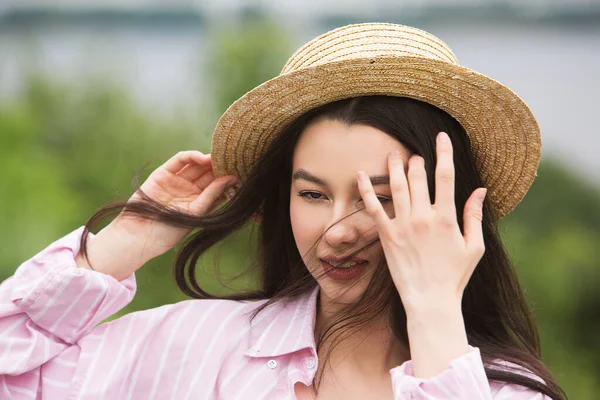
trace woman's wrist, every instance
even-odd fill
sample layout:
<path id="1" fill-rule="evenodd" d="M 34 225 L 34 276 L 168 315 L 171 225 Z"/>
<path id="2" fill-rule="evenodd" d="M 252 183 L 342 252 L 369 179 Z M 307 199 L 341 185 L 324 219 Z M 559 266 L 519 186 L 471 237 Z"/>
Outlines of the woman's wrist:
<path id="1" fill-rule="evenodd" d="M 423 301 L 416 305 L 411 305 L 407 310 L 407 326 L 413 370 L 416 377 L 426 378 L 434 376 L 446 369 L 452 360 L 468 352 L 468 341 L 461 306 L 460 299 L 442 301 L 439 297 L 437 300 Z"/>
<path id="2" fill-rule="evenodd" d="M 462 294 L 449 289 L 445 290 L 438 289 L 436 290 L 430 290 L 428 293 L 412 291 L 412 294 L 405 291 L 400 291 L 403 306 L 407 315 L 412 315 L 417 316 L 441 313 L 445 314 L 454 313 L 458 311 L 462 312 Z"/>
<path id="3" fill-rule="evenodd" d="M 120 229 L 111 223 L 99 232 L 94 237 L 89 239 L 87 243 L 87 254 L 89 261 L 85 260 L 81 252 L 76 256 L 75 261 L 79 267 L 87 268 L 113 276 L 116 280 L 123 280 L 142 266 L 153 257 L 149 255 L 145 245 L 140 243 L 139 239 Z"/>

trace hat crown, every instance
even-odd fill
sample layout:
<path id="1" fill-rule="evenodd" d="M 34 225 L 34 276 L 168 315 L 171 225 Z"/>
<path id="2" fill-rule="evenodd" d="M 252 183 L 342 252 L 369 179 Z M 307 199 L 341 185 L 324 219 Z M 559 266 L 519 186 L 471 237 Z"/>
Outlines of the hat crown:
<path id="1" fill-rule="evenodd" d="M 389 57 L 413 57 L 426 58 L 450 63 L 458 65 L 458 62 L 448 45 L 432 34 L 415 28 L 401 25 L 381 23 L 367 23 L 350 25 L 330 31 L 308 42 L 293 54 L 282 69 L 281 74 L 289 73 L 294 71 L 332 62 L 355 59 Z"/>

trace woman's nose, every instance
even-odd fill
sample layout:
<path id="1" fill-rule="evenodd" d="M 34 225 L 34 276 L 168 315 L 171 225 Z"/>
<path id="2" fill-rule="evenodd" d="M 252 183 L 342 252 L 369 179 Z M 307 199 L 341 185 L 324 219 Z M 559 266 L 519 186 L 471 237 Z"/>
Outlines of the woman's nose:
<path id="1" fill-rule="evenodd" d="M 346 217 L 333 223 L 326 231 L 324 235 L 324 238 L 328 245 L 332 247 L 338 247 L 345 244 L 354 244 L 358 239 L 360 234 L 356 226 L 352 222 L 352 216 Z"/>

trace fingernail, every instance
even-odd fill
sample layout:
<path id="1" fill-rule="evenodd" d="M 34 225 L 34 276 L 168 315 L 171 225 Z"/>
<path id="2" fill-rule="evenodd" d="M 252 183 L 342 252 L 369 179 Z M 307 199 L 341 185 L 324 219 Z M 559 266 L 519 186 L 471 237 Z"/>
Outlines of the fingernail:
<path id="1" fill-rule="evenodd" d="M 485 198 L 487 193 L 487 189 L 485 188 L 481 189 L 483 190 L 479 190 L 478 197 L 478 198 L 482 204 Z"/>
<path id="2" fill-rule="evenodd" d="M 449 136 L 444 132 L 440 132 L 438 136 L 439 140 L 444 143 L 450 142 Z"/>
<path id="3" fill-rule="evenodd" d="M 424 164 L 424 158 L 416 154 L 414 154 L 411 156 L 411 160 L 413 160 L 413 163 L 416 162 L 419 164 L 425 165 Z"/>
<path id="4" fill-rule="evenodd" d="M 361 183 L 363 183 L 367 182 L 368 179 L 366 173 L 363 171 L 359 171 L 358 174 L 358 178 Z"/>
<path id="5" fill-rule="evenodd" d="M 394 150 L 391 154 L 391 156 L 390 154 L 391 159 L 395 159 L 396 160 L 401 158 L 401 155 L 399 150 Z"/>
<path id="6" fill-rule="evenodd" d="M 233 188 L 229 188 L 225 190 L 225 195 L 228 200 L 232 199 L 235 195 L 236 194 L 236 190 Z"/>
<path id="7" fill-rule="evenodd" d="M 225 195 L 228 200 L 232 199 L 237 193 L 241 187 L 241 182 L 240 182 L 236 180 L 232 182 L 227 185 L 225 191 Z"/>

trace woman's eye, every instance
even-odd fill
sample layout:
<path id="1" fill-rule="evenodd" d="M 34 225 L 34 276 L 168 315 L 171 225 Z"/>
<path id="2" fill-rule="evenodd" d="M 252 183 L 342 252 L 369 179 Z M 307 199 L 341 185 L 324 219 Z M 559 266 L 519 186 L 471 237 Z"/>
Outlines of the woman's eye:
<path id="1" fill-rule="evenodd" d="M 298 196 L 306 199 L 309 201 L 314 201 L 323 200 L 324 196 L 320 193 L 311 191 L 303 191 L 298 194 Z"/>
<path id="2" fill-rule="evenodd" d="M 387 204 L 391 202 L 392 200 L 392 199 L 388 197 L 378 196 L 379 201 L 383 204 Z"/>
<path id="3" fill-rule="evenodd" d="M 388 197 L 381 196 L 377 196 L 377 197 L 380 202 L 380 203 L 384 205 L 392 202 L 392 199 Z M 364 201 L 361 198 L 360 202 Z"/>

